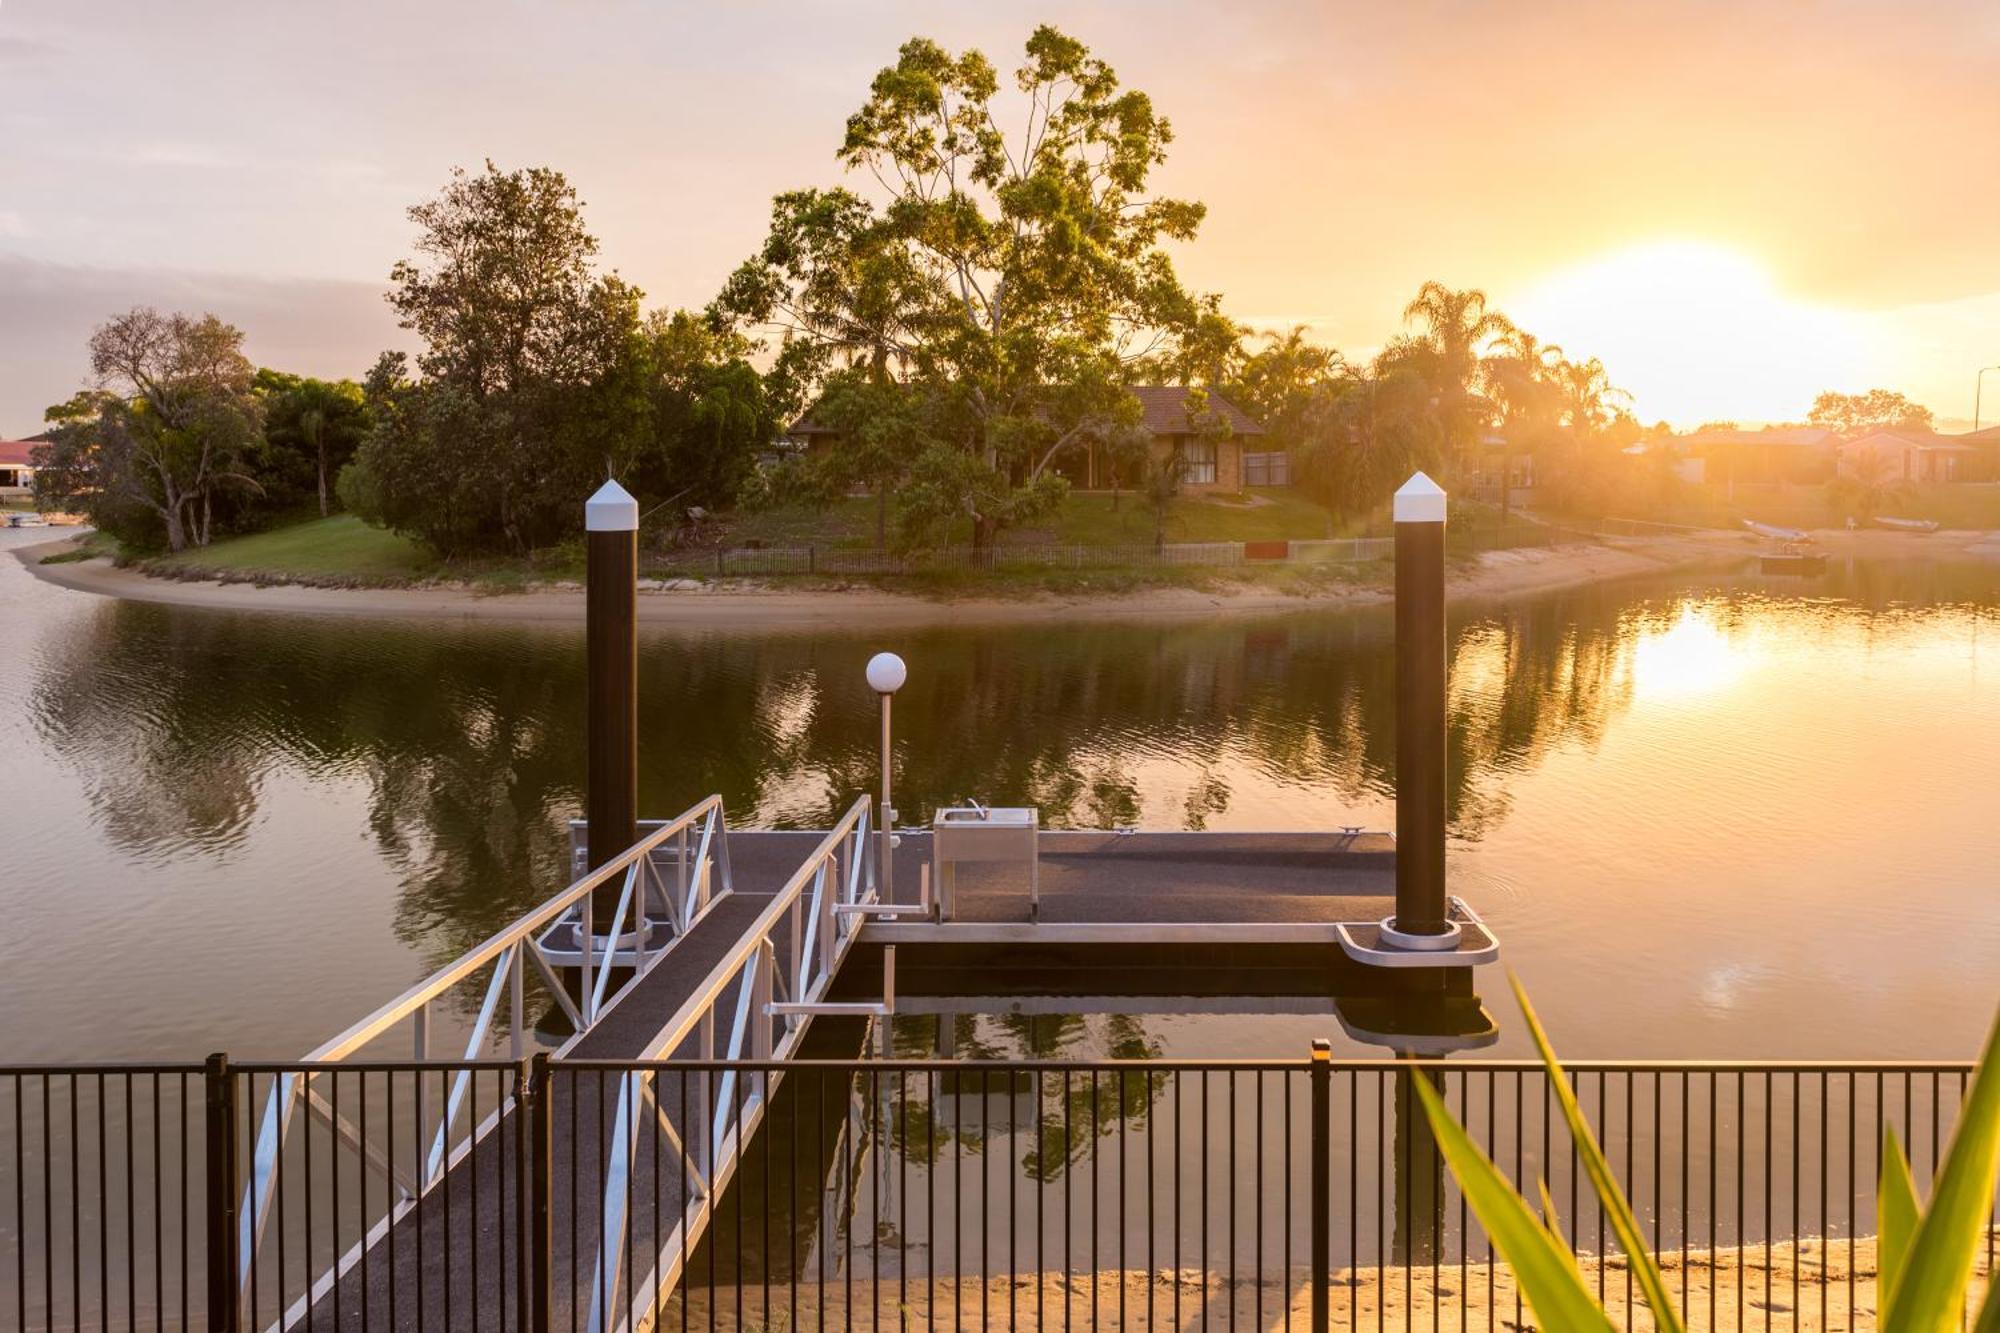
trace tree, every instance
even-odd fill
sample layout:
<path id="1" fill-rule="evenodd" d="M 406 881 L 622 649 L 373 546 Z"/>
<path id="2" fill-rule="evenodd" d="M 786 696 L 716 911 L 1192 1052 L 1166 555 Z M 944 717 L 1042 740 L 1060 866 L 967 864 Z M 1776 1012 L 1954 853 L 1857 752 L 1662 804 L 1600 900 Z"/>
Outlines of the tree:
<path id="1" fill-rule="evenodd" d="M 1810 424 L 1848 436 L 1856 436 L 1880 429 L 1930 430 L 1934 413 L 1899 392 L 1877 388 L 1858 395 L 1830 391 L 1821 393 L 1814 402 L 1807 417 Z"/>
<path id="2" fill-rule="evenodd" d="M 424 344 L 413 380 L 401 355 L 384 356 L 367 386 L 373 426 L 354 463 L 365 473 L 342 488 L 367 499 L 372 519 L 417 536 L 444 554 L 499 549 L 524 552 L 574 530 L 588 492 L 646 445 L 647 395 L 637 289 L 593 268 L 598 244 L 583 224 L 581 202 L 561 173 L 544 167 L 503 173 L 489 161 L 481 174 L 456 171 L 442 193 L 408 211 L 419 230 L 416 255 L 393 266 L 388 300 Z"/>
<path id="3" fill-rule="evenodd" d="M 1615 417 L 1619 402 L 1628 396 L 1623 391 L 1613 386 L 1604 367 L 1596 357 L 1583 362 L 1561 361 L 1554 369 L 1554 378 L 1559 391 L 1563 423 L 1579 443 L 1586 443 L 1600 433 Z"/>
<path id="4" fill-rule="evenodd" d="M 1512 457 L 1521 449 L 1542 450 L 1552 443 L 1561 409 L 1559 378 L 1564 363 L 1561 347 L 1543 343 L 1534 333 L 1512 326 L 1500 338 L 1498 351 L 1485 359 L 1483 370 L 1489 396 L 1498 408 L 1501 443 L 1501 471 L 1500 505 L 1503 521 L 1511 510 Z"/>
<path id="5" fill-rule="evenodd" d="M 1455 290 L 1435 281 L 1426 281 L 1404 312 L 1405 321 L 1422 325 L 1412 352 L 1428 354 L 1411 359 L 1429 361 L 1427 369 L 1438 396 L 1437 410 L 1443 424 L 1446 446 L 1454 458 L 1464 460 L 1481 431 L 1489 408 L 1477 393 L 1482 351 L 1489 342 L 1508 333 L 1514 327 L 1504 315 L 1489 309 L 1486 293 L 1476 289 Z"/>
<path id="6" fill-rule="evenodd" d="M 331 513 L 334 481 L 367 432 L 364 396 L 360 385 L 348 380 L 333 382 L 260 369 L 253 382 L 264 404 L 266 443 L 275 450 L 289 450 L 308 468 L 322 518 Z"/>
<path id="7" fill-rule="evenodd" d="M 1828 498 L 1833 511 L 1847 518 L 1865 520 L 1894 507 L 1895 502 L 1907 499 L 1910 494 L 1909 484 L 1896 475 L 1892 461 L 1884 452 L 1866 449 L 1847 462 L 1828 483 Z"/>
<path id="8" fill-rule="evenodd" d="M 887 546 L 890 493 L 907 474 L 913 461 L 933 437 L 924 412 L 931 405 L 925 397 L 892 380 L 880 378 L 859 366 L 832 374 L 812 412 L 814 422 L 836 433 L 842 446 L 812 456 L 821 494 L 841 494 L 858 484 L 867 485 L 876 496 L 877 547 Z"/>
<path id="9" fill-rule="evenodd" d="M 81 504 L 101 528 L 141 546 L 163 541 L 173 553 L 210 542 L 216 494 L 225 488 L 260 491 L 248 461 L 260 438 L 261 407 L 251 390 L 252 367 L 242 352 L 243 332 L 210 314 L 195 318 L 138 307 L 96 328 L 87 344 L 97 387 L 48 412 L 53 441 L 38 452 L 37 462 L 49 471 L 40 491 L 49 503 Z"/>
<path id="10" fill-rule="evenodd" d="M 1265 427 L 1271 443 L 1290 452 L 1304 445 L 1328 428 L 1331 406 L 1342 391 L 1349 368 L 1338 351 L 1306 341 L 1304 326 L 1296 326 L 1282 333 L 1266 332 L 1264 347 L 1243 359 L 1228 378 L 1231 397 Z"/>
<path id="11" fill-rule="evenodd" d="M 748 341 L 694 311 L 657 312 L 646 321 L 642 355 L 635 364 L 646 394 L 646 428 L 633 455 L 618 462 L 618 470 L 634 493 L 658 503 L 717 508 L 732 504 L 754 467 L 756 452 L 771 440 L 779 420 L 770 383 L 750 363 Z"/>
<path id="12" fill-rule="evenodd" d="M 932 432 L 912 459 L 903 501 L 920 527 L 947 511 L 971 520 L 975 545 L 1055 504 L 1065 487 L 1051 469 L 1057 458 L 1127 424 L 1136 406 L 1125 388 L 1140 373 L 1185 381 L 1214 373 L 1236 340 L 1215 299 L 1185 290 L 1162 245 L 1192 239 L 1205 212 L 1201 204 L 1148 194 L 1148 177 L 1165 158 L 1172 130 L 1142 91 L 1122 89 L 1111 67 L 1057 29 L 1042 25 L 1031 36 L 1013 80 L 1027 108 L 1013 135 L 1003 131 L 994 108 L 1000 77 L 976 50 L 956 56 L 927 39 L 911 39 L 875 78 L 867 101 L 849 118 L 838 160 L 874 184 L 873 198 L 846 189 L 807 189 L 777 196 L 765 246 L 728 280 L 717 310 L 778 332 L 791 363 L 818 374 L 842 365 L 858 367 L 878 383 L 900 381 L 928 400 L 921 411 Z"/>

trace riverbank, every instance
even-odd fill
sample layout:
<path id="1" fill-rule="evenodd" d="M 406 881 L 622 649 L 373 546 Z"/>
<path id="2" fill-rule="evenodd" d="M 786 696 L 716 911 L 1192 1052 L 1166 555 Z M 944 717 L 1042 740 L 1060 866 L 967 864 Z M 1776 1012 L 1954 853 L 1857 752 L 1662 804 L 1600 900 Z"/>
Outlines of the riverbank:
<path id="1" fill-rule="evenodd" d="M 852 626 L 1030 622 L 1087 618 L 1174 619 L 1374 604 L 1390 599 L 1389 572 L 1379 565 L 1312 580 L 1284 577 L 1290 570 L 1256 571 L 1264 578 L 1219 574 L 1192 586 L 1147 586 L 997 596 L 976 586 L 909 592 L 829 580 L 774 582 L 681 580 L 647 586 L 638 599 L 641 623 L 661 627 L 771 629 Z M 157 578 L 102 558 L 45 563 L 71 546 L 65 541 L 16 548 L 16 554 L 36 577 L 65 588 L 128 600 L 224 610 L 331 616 L 572 623 L 583 619 L 584 593 L 575 584 L 505 592 L 460 585 L 352 589 Z M 1483 600 L 1696 567 L 1725 567 L 1748 558 L 1755 550 L 1733 535 L 1699 534 L 1489 552 L 1454 569 L 1449 589 L 1454 600 Z M 1869 535 L 1905 541 L 1903 533 Z"/>

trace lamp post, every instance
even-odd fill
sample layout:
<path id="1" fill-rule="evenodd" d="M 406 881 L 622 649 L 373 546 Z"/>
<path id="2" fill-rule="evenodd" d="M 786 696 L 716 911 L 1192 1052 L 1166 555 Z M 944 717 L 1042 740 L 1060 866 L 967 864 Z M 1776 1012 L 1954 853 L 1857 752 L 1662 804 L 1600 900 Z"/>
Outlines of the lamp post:
<path id="1" fill-rule="evenodd" d="M 880 889 L 883 902 L 894 902 L 893 883 L 893 826 L 896 814 L 892 804 L 892 754 L 891 703 L 893 695 L 907 680 L 907 668 L 902 659 L 894 653 L 882 652 L 871 658 L 866 667 L 866 682 L 879 696 L 881 727 L 880 855 Z"/>
<path id="2" fill-rule="evenodd" d="M 1983 388 L 1983 376 L 1992 371 L 2000 370 L 2000 365 L 1995 365 L 1982 368 L 1977 372 L 1975 380 L 1975 410 L 1972 429 L 1975 433 L 1980 429 L 1981 411 L 1981 392 Z"/>

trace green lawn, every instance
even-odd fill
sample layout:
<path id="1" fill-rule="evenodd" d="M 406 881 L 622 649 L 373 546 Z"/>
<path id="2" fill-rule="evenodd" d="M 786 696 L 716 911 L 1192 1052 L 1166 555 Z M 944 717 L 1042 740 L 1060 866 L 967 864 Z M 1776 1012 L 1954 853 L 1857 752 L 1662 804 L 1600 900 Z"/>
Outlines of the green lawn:
<path id="1" fill-rule="evenodd" d="M 387 581 L 422 577 L 436 573 L 440 562 L 417 543 L 404 536 L 371 527 L 351 515 L 335 515 L 223 541 L 163 559 L 160 563 L 181 568 L 294 576 L 339 577 Z"/>
<path id="2" fill-rule="evenodd" d="M 1241 541 L 1320 538 L 1343 535 L 1329 511 L 1293 490 L 1259 487 L 1240 496 L 1181 496 L 1170 502 L 1164 524 L 1164 539 L 1173 542 Z M 1150 507 L 1134 494 L 1115 498 L 1098 492 L 1070 496 L 1053 520 L 1031 535 L 1064 543 L 1091 545 L 1146 543 L 1153 539 L 1155 518 Z"/>
<path id="3" fill-rule="evenodd" d="M 148 562 L 148 568 L 168 574 L 222 574 L 284 581 L 390 584 L 440 577 L 468 580 L 498 590 L 554 579 L 582 578 L 580 548 L 574 543 L 523 559 L 442 562 L 414 540 L 368 526 L 350 514 L 300 522 Z M 1176 497 L 1167 513 L 1164 536 L 1171 542 L 1306 539 L 1348 534 L 1322 507 L 1295 492 L 1274 488 L 1237 497 Z M 843 498 L 823 512 L 792 508 L 724 517 L 710 537 L 730 546 L 872 548 L 875 541 L 876 508 L 872 498 Z M 1153 541 L 1154 515 L 1138 496 L 1094 493 L 1068 496 L 1059 511 L 1040 524 L 1003 533 L 1007 544 L 1148 545 Z M 970 543 L 970 530 L 952 534 L 954 542 Z"/>

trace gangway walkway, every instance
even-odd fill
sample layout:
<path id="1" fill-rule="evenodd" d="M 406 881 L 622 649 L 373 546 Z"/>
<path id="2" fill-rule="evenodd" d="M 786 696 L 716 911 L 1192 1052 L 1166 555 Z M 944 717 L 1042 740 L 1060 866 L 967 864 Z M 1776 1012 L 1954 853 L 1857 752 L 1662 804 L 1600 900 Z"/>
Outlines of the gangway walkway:
<path id="1" fill-rule="evenodd" d="M 522 1170 L 537 1131 L 549 1137 L 542 1154 L 556 1165 L 546 1190 L 548 1304 L 558 1327 L 639 1328 L 699 1237 L 780 1080 L 775 1074 L 699 1085 L 647 1073 L 559 1080 L 563 1095 L 552 1099 L 544 1059 L 537 1113 L 525 1117 L 525 982 L 528 966 L 543 974 L 545 996 L 575 1028 L 556 1055 L 610 1060 L 783 1060 L 799 1044 L 813 1011 L 871 1009 L 825 998 L 870 906 L 878 903 L 869 801 L 859 798 L 828 833 L 729 833 L 715 796 L 645 834 L 640 842 L 294 1066 L 242 1066 L 264 1088 L 252 1131 L 238 1241 L 246 1328 L 507 1328 L 530 1266 L 518 1262 L 532 1217 L 522 1214 Z M 338 1192 L 342 1172 L 364 1204 L 372 1192 L 384 1201 L 379 1217 L 362 1216 L 309 1283 L 286 1282 L 299 1266 L 284 1256 L 285 1185 L 311 1215 L 313 1185 Z M 369 1057 L 384 1037 L 410 1027 L 418 1060 L 428 1060 L 433 1006 L 485 973 L 488 984 L 459 1070 L 430 1080 Z M 665 939 L 582 961 L 574 997 L 549 956 L 574 956 L 593 892 L 624 877 L 612 928 L 596 940 L 626 939 L 635 906 L 664 925 Z M 500 1039 L 496 1020 L 502 995 L 511 995 L 508 1048 L 519 1064 L 477 1063 Z M 380 1126 L 418 1125 L 400 1146 L 367 1135 L 371 1100 Z M 676 1216 L 662 1217 L 654 1201 L 672 1198 Z"/>

